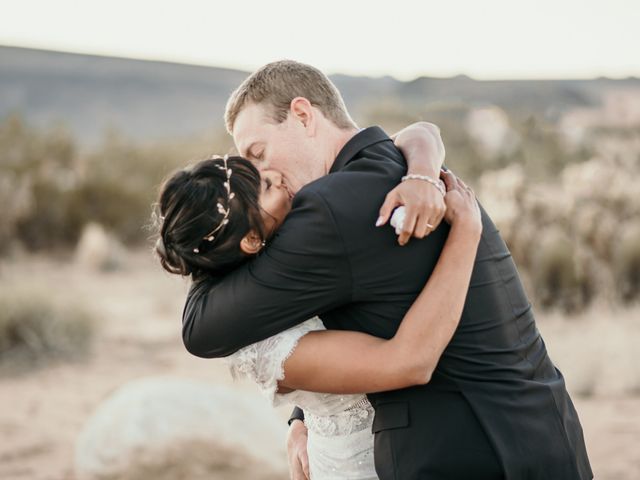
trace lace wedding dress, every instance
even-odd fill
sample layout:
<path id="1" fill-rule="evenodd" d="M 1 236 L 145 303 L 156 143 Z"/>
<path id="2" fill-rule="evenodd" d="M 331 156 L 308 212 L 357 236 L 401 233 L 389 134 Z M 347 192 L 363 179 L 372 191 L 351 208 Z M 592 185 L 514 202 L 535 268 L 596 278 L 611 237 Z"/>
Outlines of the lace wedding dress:
<path id="1" fill-rule="evenodd" d="M 243 377 L 253 380 L 274 406 L 285 404 L 297 405 L 305 411 L 305 421 L 308 431 L 308 451 L 311 480 L 333 480 L 341 479 L 376 480 L 373 455 L 374 437 L 371 430 L 374 415 L 374 411 L 364 394 L 342 395 L 310 392 L 298 390 L 283 394 L 277 393 L 277 381 L 284 378 L 283 364 L 296 347 L 299 339 L 309 332 L 326 328 L 318 318 L 313 318 L 301 324 L 264 340 L 248 346 L 225 359 L 234 378 Z"/>

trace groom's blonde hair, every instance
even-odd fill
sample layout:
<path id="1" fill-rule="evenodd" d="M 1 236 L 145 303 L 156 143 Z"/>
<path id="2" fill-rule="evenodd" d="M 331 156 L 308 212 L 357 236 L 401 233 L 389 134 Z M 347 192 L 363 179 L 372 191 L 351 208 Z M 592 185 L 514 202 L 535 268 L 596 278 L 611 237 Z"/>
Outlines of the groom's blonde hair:
<path id="1" fill-rule="evenodd" d="M 315 67 L 287 59 L 267 64 L 250 75 L 231 95 L 227 103 L 225 114 L 225 122 L 228 132 L 232 134 L 234 125 L 238 115 L 243 108 L 250 103 L 261 104 L 266 104 L 272 118 L 275 122 L 280 123 L 286 119 L 289 112 L 291 101 L 297 97 L 303 97 L 320 110 L 326 118 L 332 121 L 337 127 L 345 129 L 357 127 L 349 115 L 341 95 L 338 90 L 328 77 Z"/>

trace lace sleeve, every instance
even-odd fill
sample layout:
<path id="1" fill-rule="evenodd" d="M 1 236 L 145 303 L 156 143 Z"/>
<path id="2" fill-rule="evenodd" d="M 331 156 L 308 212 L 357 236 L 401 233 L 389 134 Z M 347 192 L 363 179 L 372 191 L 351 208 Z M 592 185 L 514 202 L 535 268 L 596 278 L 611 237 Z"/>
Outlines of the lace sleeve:
<path id="1" fill-rule="evenodd" d="M 225 359 L 234 379 L 244 377 L 256 382 L 264 395 L 274 404 L 278 381 L 284 379 L 284 363 L 294 350 L 300 338 L 311 331 L 326 329 L 319 318 L 315 317 L 298 325 L 266 339 L 243 348 Z"/>

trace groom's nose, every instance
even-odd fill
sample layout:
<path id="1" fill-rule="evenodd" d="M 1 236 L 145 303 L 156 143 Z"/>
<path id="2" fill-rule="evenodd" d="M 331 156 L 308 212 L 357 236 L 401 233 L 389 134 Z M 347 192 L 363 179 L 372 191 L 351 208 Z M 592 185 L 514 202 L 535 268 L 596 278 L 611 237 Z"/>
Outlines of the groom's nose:
<path id="1" fill-rule="evenodd" d="M 274 178 L 273 179 L 274 183 L 278 186 L 282 186 L 283 181 L 283 177 L 281 173 L 277 171 L 273 170 L 273 174 Z"/>

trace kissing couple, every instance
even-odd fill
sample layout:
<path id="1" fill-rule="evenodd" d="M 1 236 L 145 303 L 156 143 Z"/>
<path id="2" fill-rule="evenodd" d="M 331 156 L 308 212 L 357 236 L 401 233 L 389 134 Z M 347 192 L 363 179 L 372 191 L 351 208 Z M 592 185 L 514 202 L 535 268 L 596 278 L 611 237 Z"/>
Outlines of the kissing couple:
<path id="1" fill-rule="evenodd" d="M 564 378 L 549 357 L 512 258 L 493 222 L 464 182 L 442 166 L 445 151 L 437 127 L 427 123 L 413 124 L 390 138 L 380 127 L 358 128 L 349 115 L 339 92 L 325 74 L 307 64 L 279 60 L 255 71 L 230 96 L 224 118 L 240 156 L 213 157 L 173 173 L 162 185 L 157 205 L 160 222 L 156 249 L 162 265 L 169 272 L 193 278 L 183 313 L 183 341 L 188 351 L 203 358 L 225 357 L 233 375 L 251 378 L 274 405 L 293 405 L 287 442 L 291 479 L 584 480 L 593 479 L 579 418 L 565 387 Z"/>

